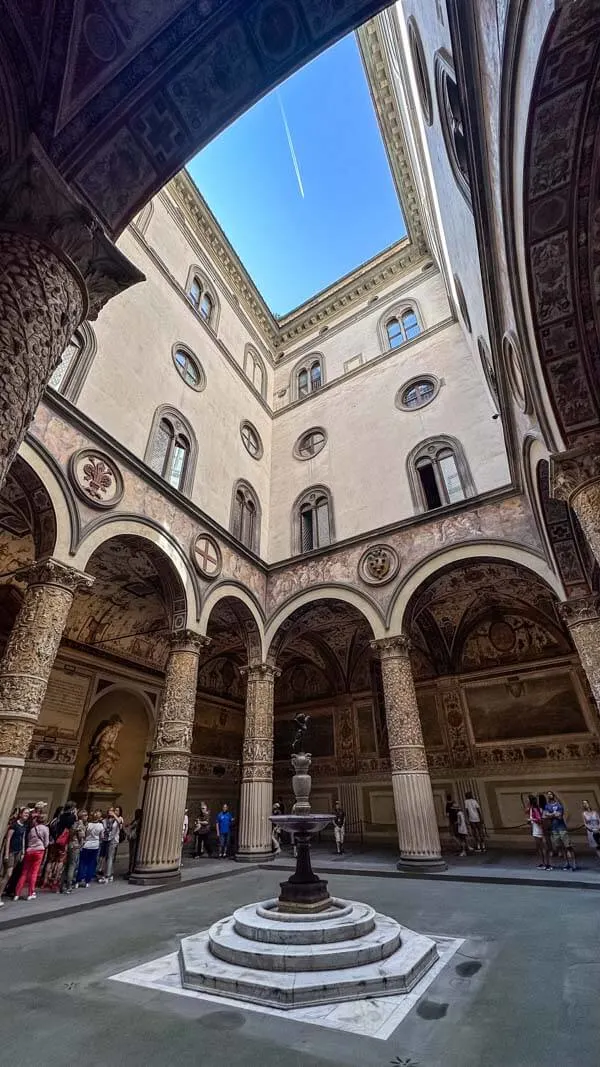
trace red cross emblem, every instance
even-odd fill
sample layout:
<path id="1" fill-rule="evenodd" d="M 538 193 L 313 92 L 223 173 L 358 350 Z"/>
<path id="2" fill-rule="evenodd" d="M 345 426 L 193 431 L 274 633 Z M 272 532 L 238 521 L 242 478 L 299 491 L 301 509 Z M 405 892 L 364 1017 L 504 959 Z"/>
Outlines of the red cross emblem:
<path id="1" fill-rule="evenodd" d="M 194 542 L 193 551 L 193 556 L 195 564 L 202 575 L 207 578 L 213 578 L 217 577 L 221 570 L 221 554 L 217 543 L 211 538 L 205 535 L 199 535 Z"/>

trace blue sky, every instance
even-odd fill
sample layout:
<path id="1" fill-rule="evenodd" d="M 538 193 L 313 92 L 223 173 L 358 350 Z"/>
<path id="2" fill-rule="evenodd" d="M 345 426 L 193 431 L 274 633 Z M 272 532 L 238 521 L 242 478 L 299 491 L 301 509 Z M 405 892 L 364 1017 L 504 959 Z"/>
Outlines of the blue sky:
<path id="1" fill-rule="evenodd" d="M 350 35 L 328 50 L 255 105 L 188 163 L 188 170 L 271 309 L 279 315 L 287 312 L 402 237 L 406 232 L 354 35 Z M 284 110 L 297 159 L 304 194 L 302 198 L 282 117 L 281 104 Z"/>

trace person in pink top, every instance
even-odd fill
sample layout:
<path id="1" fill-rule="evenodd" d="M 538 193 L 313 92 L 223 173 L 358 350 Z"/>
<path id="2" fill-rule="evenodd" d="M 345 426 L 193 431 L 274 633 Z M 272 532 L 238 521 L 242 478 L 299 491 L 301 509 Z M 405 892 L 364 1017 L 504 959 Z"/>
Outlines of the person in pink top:
<path id="1" fill-rule="evenodd" d="M 14 900 L 19 900 L 25 887 L 28 891 L 27 900 L 36 899 L 35 889 L 38 876 L 49 842 L 49 831 L 43 814 L 39 814 L 35 818 L 28 833 L 24 858 L 22 872 L 16 887 Z"/>

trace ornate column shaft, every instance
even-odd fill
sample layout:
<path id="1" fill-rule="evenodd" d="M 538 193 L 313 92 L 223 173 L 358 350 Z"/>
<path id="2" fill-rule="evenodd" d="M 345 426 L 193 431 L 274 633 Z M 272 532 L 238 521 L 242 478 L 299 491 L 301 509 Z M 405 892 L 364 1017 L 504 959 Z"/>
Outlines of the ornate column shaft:
<path id="1" fill-rule="evenodd" d="M 172 634 L 170 652 L 166 668 L 163 693 L 159 710 L 143 805 L 142 821 L 135 866 L 129 880 L 141 885 L 180 876 L 183 821 L 186 805 L 200 653 L 210 644 L 210 639 L 189 631 Z"/>
<path id="2" fill-rule="evenodd" d="M 550 462 L 550 483 L 552 495 L 556 498 L 566 501 L 576 514 L 596 561 L 600 564 L 600 438 L 594 435 L 591 440 L 566 452 L 552 456 Z"/>
<path id="3" fill-rule="evenodd" d="M 94 582 L 92 577 L 50 559 L 33 565 L 22 577 L 28 582 L 23 603 L 15 620 L 0 666 L 0 836 L 12 810 L 32 736 L 46 692 L 49 679 L 75 592 L 79 587 L 88 587 Z"/>
<path id="4" fill-rule="evenodd" d="M 392 774 L 392 783 L 400 849 L 399 869 L 418 869 L 443 870 L 446 866 L 442 859 L 438 828 L 410 660 L 410 643 L 407 637 L 402 635 L 373 642 L 372 647 L 380 653 Z"/>
<path id="5" fill-rule="evenodd" d="M 0 486 L 26 432 L 49 379 L 73 333 L 83 318 L 95 318 L 106 300 L 144 277 L 107 238 L 91 212 L 78 200 L 45 155 L 39 143 L 33 138 L 26 153 L 0 177 Z"/>
<path id="6" fill-rule="evenodd" d="M 272 857 L 270 816 L 272 811 L 273 744 L 274 684 L 280 670 L 266 664 L 243 668 L 247 678 L 246 712 L 243 751 L 238 842 L 236 860 L 246 862 L 268 859 Z"/>
<path id="7" fill-rule="evenodd" d="M 589 683 L 597 707 L 600 712 L 600 594 L 591 594 L 587 596 L 562 603 L 561 610 Z"/>

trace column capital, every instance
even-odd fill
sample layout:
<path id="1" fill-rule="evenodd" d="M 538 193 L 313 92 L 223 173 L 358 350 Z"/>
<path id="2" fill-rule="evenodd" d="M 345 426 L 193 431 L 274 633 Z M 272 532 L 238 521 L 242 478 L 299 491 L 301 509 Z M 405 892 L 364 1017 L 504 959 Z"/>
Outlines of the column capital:
<path id="1" fill-rule="evenodd" d="M 248 682 L 253 681 L 257 681 L 263 679 L 270 679 L 275 680 L 281 675 L 281 669 L 270 663 L 262 663 L 260 664 L 254 664 L 246 665 L 240 668 L 240 674 L 247 678 Z"/>
<path id="2" fill-rule="evenodd" d="M 91 588 L 95 580 L 93 576 L 64 564 L 54 558 L 48 558 L 34 563 L 29 567 L 18 572 L 15 576 L 26 582 L 30 588 L 38 586 L 55 586 L 70 592 L 74 594 L 78 589 L 82 590 Z"/>
<path id="3" fill-rule="evenodd" d="M 169 635 L 170 652 L 188 652 L 199 655 L 209 647 L 212 642 L 208 636 L 200 634 L 189 629 L 182 629 L 184 630 L 174 631 Z"/>
<path id="4" fill-rule="evenodd" d="M 83 318 L 95 319 L 106 301 L 132 285 L 144 280 L 144 276 L 111 241 L 90 209 L 79 200 L 48 158 L 37 138 L 32 137 L 23 155 L 4 171 L 0 183 L 0 229 L 31 236 L 53 250 L 73 271 L 83 296 Z"/>
<path id="5" fill-rule="evenodd" d="M 381 660 L 400 659 L 409 659 L 412 646 L 409 636 L 401 634 L 371 641 L 371 647 L 379 656 Z"/>
<path id="6" fill-rule="evenodd" d="M 575 447 L 564 452 L 554 454 L 550 458 L 550 490 L 553 497 L 570 503 L 575 495 L 591 484 L 600 481 L 600 435 L 593 433 L 586 437 L 585 441 Z"/>
<path id="7" fill-rule="evenodd" d="M 592 593 L 586 596 L 575 598 L 562 603 L 560 609 L 563 618 L 566 624 L 569 629 L 588 623 L 596 622 L 600 621 L 600 594 Z"/>

